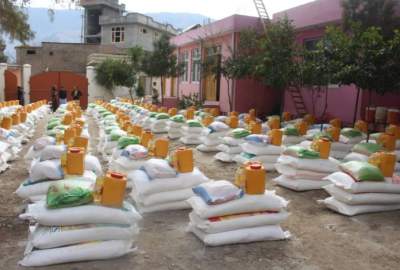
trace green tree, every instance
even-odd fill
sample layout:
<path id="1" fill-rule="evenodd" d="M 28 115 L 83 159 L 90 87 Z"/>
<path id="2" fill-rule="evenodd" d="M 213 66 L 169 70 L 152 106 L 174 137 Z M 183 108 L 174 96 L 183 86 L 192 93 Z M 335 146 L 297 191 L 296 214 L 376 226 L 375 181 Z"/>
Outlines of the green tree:
<path id="1" fill-rule="evenodd" d="M 286 17 L 275 22 L 271 22 L 267 27 L 265 36 L 261 41 L 260 52 L 258 55 L 260 60 L 256 67 L 256 75 L 261 78 L 269 86 L 276 91 L 280 91 L 282 95 L 281 104 L 281 110 L 282 112 L 284 102 L 285 90 L 291 87 L 300 88 L 300 83 L 299 60 L 301 56 L 299 54 L 300 51 L 295 40 L 295 32 L 293 24 Z"/>
<path id="2" fill-rule="evenodd" d="M 370 27 L 379 27 L 382 29 L 382 33 L 385 38 L 389 38 L 394 35 L 394 30 L 400 28 L 400 17 L 396 14 L 396 10 L 399 6 L 399 0 L 342 0 L 343 14 L 343 26 L 346 31 L 351 31 L 353 27 L 353 22 L 360 23 L 363 30 L 365 30 Z"/>
<path id="3" fill-rule="evenodd" d="M 178 63 L 177 58 L 174 52 L 176 48 L 170 42 L 170 36 L 166 34 L 162 34 L 160 38 L 153 43 L 153 51 L 145 53 L 142 64 L 142 71 L 152 78 L 157 77 L 161 78 L 161 81 L 168 77 L 175 77 L 181 75 L 183 71 L 182 64 Z M 161 83 L 162 93 L 166 92 L 164 83 Z"/>

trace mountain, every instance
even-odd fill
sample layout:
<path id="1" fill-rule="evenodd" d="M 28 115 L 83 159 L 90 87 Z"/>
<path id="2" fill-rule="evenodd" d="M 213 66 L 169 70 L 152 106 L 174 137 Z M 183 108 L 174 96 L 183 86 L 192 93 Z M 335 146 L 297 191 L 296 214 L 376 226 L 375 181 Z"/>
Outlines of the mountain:
<path id="1" fill-rule="evenodd" d="M 76 9 L 54 10 L 53 21 L 50 17 L 46 8 L 27 8 L 27 12 L 29 16 L 29 23 L 32 29 L 35 33 L 35 38 L 27 44 L 31 45 L 40 45 L 41 41 L 58 42 L 81 42 L 82 16 L 83 9 Z M 164 23 L 168 23 L 179 29 L 184 29 L 195 24 L 203 24 L 209 21 L 209 18 L 200 14 L 184 13 L 167 13 L 162 12 L 158 13 L 148 13 L 147 15 L 152 16 L 157 21 Z M 20 45 L 19 43 L 7 41 L 5 53 L 13 60 L 15 59 L 15 51 L 14 47 Z"/>

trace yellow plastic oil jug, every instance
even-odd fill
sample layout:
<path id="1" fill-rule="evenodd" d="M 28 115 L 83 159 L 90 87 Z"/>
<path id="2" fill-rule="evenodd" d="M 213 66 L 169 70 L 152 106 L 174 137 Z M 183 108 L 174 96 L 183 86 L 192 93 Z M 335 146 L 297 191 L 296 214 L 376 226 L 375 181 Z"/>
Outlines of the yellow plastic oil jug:
<path id="1" fill-rule="evenodd" d="M 354 128 L 364 133 L 367 133 L 368 131 L 368 126 L 367 122 L 366 122 L 362 120 L 358 120 L 355 124 Z"/>
<path id="2" fill-rule="evenodd" d="M 210 109 L 210 113 L 215 117 L 219 116 L 220 115 L 220 111 L 219 107 L 215 107 Z"/>
<path id="3" fill-rule="evenodd" d="M 165 158 L 168 156 L 169 144 L 169 140 L 165 138 L 160 138 L 155 140 L 154 141 L 153 139 L 149 145 L 149 153 L 155 157 L 164 159 Z"/>
<path id="4" fill-rule="evenodd" d="M 321 160 L 322 159 L 328 159 L 330 155 L 331 147 L 331 143 L 328 139 L 324 138 L 323 138 L 313 141 L 312 146 L 311 148 L 315 151 L 319 152 Z"/>
<path id="5" fill-rule="evenodd" d="M 11 116 L 12 118 L 12 125 L 16 125 L 20 124 L 20 117 L 19 113 L 15 113 Z"/>
<path id="6" fill-rule="evenodd" d="M 400 126 L 396 125 L 389 125 L 391 126 L 387 127 L 386 132 L 387 133 L 395 136 L 397 140 L 400 140 Z"/>
<path id="7" fill-rule="evenodd" d="M 105 206 L 118 208 L 122 208 L 125 195 L 127 180 L 125 175 L 117 172 L 108 172 L 102 181 L 101 194 L 101 204 Z"/>
<path id="8" fill-rule="evenodd" d="M 262 124 L 260 122 L 252 121 L 251 120 L 249 127 L 250 132 L 253 134 L 261 134 L 262 132 Z"/>
<path id="9" fill-rule="evenodd" d="M 3 117 L 1 124 L 1 126 L 3 129 L 10 130 L 12 126 L 12 118 L 10 117 Z"/>
<path id="10" fill-rule="evenodd" d="M 270 117 L 268 121 L 268 126 L 269 124 L 270 129 L 279 129 L 280 127 L 280 118 L 278 117 Z"/>
<path id="11" fill-rule="evenodd" d="M 186 111 L 185 115 L 187 120 L 195 119 L 194 118 L 195 110 L 191 108 L 188 108 Z"/>
<path id="12" fill-rule="evenodd" d="M 142 137 L 141 136 L 143 132 L 143 128 L 139 125 L 132 125 L 132 126 L 129 132 L 132 135 L 134 135 L 138 137 Z"/>
<path id="13" fill-rule="evenodd" d="M 239 124 L 239 120 L 237 116 L 233 115 L 231 115 L 231 116 L 227 118 L 227 125 L 229 125 L 229 127 L 233 129 L 237 128 Z"/>
<path id="14" fill-rule="evenodd" d="M 342 121 L 338 118 L 334 118 L 336 119 L 333 119 L 329 122 L 331 126 L 338 127 L 336 128 L 341 128 L 342 124 Z"/>
<path id="15" fill-rule="evenodd" d="M 86 151 L 87 151 L 88 145 L 89 143 L 88 138 L 79 136 L 73 138 L 73 142 L 72 147 L 77 147 L 82 148 Z"/>
<path id="16" fill-rule="evenodd" d="M 71 113 L 66 113 L 63 118 L 62 124 L 65 125 L 70 125 L 72 123 L 73 119 L 73 117 Z"/>
<path id="17" fill-rule="evenodd" d="M 282 117 L 284 122 L 290 121 L 292 118 L 292 116 L 290 112 L 283 112 Z"/>
<path id="18" fill-rule="evenodd" d="M 229 116 L 234 116 L 238 117 L 239 115 L 240 114 L 236 111 L 231 111 L 229 114 Z"/>
<path id="19" fill-rule="evenodd" d="M 141 145 L 147 148 L 148 148 L 150 142 L 153 138 L 154 136 L 152 132 L 149 130 L 145 130 L 147 131 L 143 131 L 141 137 Z"/>
<path id="20" fill-rule="evenodd" d="M 188 173 L 193 171 L 194 167 L 193 151 L 190 149 L 183 147 L 179 148 L 173 152 L 171 157 L 172 159 L 172 165 L 175 169 L 177 171 L 180 173 Z"/>
<path id="21" fill-rule="evenodd" d="M 304 120 L 309 124 L 307 125 L 312 125 L 314 124 L 316 120 L 314 115 L 310 114 L 306 114 L 303 119 Z"/>
<path id="22" fill-rule="evenodd" d="M 20 116 L 21 123 L 25 123 L 27 119 L 27 117 L 28 115 L 26 111 L 21 111 Z"/>
<path id="23" fill-rule="evenodd" d="M 282 130 L 278 129 L 274 129 L 269 132 L 269 133 L 271 140 L 271 144 L 277 146 L 281 146 L 282 142 L 283 134 Z"/>
<path id="24" fill-rule="evenodd" d="M 85 167 L 84 168 L 85 158 L 85 152 L 83 148 L 77 147 L 72 147 L 67 150 L 66 168 L 66 173 L 72 175 L 83 175 Z"/>
<path id="25" fill-rule="evenodd" d="M 378 138 L 377 142 L 382 145 L 385 149 L 387 151 L 395 151 L 396 147 L 396 138 L 394 135 L 386 133 L 382 133 Z"/>
<path id="26" fill-rule="evenodd" d="M 256 110 L 253 108 L 254 109 L 250 109 L 249 112 L 250 119 L 251 121 L 255 121 L 257 117 Z"/>
<path id="27" fill-rule="evenodd" d="M 385 178 L 386 177 L 392 177 L 394 173 L 395 169 L 396 161 L 397 157 L 396 156 L 393 152 L 389 153 L 385 152 L 377 152 L 379 153 L 375 153 L 370 156 L 368 162 L 378 167 L 381 171 Z"/>
<path id="28" fill-rule="evenodd" d="M 76 132 L 75 128 L 71 127 L 70 127 L 66 129 L 65 129 L 63 138 L 64 142 L 65 145 L 69 145 L 70 141 L 76 136 Z"/>
<path id="29" fill-rule="evenodd" d="M 212 115 L 209 115 L 205 116 L 202 120 L 202 124 L 207 127 L 208 126 L 214 121 L 214 117 Z"/>
<path id="30" fill-rule="evenodd" d="M 306 135 L 308 128 L 308 122 L 304 120 L 302 120 L 298 121 L 295 125 L 295 126 L 298 131 L 300 136 L 302 136 Z"/>
<path id="31" fill-rule="evenodd" d="M 332 126 L 327 129 L 327 132 L 331 135 L 332 139 L 334 142 L 338 142 L 340 138 L 340 132 L 341 132 L 340 128 L 334 127 Z"/>
<path id="32" fill-rule="evenodd" d="M 177 108 L 170 108 L 168 111 L 169 116 L 171 116 L 171 117 L 176 115 L 177 113 Z"/>
<path id="33" fill-rule="evenodd" d="M 237 171 L 235 177 L 235 184 L 244 190 L 246 194 L 254 195 L 265 194 L 265 186 L 266 172 L 262 164 L 258 162 L 247 162 L 240 167 Z"/>

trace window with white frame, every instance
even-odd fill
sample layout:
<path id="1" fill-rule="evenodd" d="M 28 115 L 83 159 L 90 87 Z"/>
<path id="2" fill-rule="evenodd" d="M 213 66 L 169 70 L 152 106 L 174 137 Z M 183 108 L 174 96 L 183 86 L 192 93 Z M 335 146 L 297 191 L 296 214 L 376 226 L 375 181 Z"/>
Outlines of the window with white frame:
<path id="1" fill-rule="evenodd" d="M 180 62 L 183 63 L 183 74 L 181 76 L 181 81 L 187 82 L 188 80 L 189 82 L 189 54 L 187 50 L 180 55 Z"/>
<path id="2" fill-rule="evenodd" d="M 112 27 L 112 41 L 113 43 L 117 43 L 124 42 L 124 27 Z"/>
<path id="3" fill-rule="evenodd" d="M 201 61 L 201 55 L 200 48 L 196 48 L 191 51 L 192 60 L 192 68 L 191 70 L 192 74 L 191 78 L 192 82 L 199 82 L 200 80 Z"/>

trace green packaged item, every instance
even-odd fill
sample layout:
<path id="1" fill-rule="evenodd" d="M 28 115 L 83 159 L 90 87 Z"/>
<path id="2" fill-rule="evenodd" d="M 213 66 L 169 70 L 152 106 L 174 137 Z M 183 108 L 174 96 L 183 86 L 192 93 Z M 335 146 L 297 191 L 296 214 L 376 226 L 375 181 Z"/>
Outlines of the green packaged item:
<path id="1" fill-rule="evenodd" d="M 118 139 L 118 147 L 119 149 L 123 149 L 129 145 L 133 145 L 141 143 L 140 142 L 139 138 L 136 136 L 123 136 Z"/>
<path id="2" fill-rule="evenodd" d="M 151 112 L 149 115 L 150 118 L 157 118 L 155 117 L 159 114 L 155 112 Z"/>
<path id="3" fill-rule="evenodd" d="M 321 132 L 316 133 L 313 137 L 313 140 L 325 139 L 330 141 L 333 142 L 333 138 L 332 138 L 331 134 L 330 134 L 325 131 Z"/>
<path id="4" fill-rule="evenodd" d="M 320 159 L 320 155 L 318 152 L 308 149 L 305 148 L 301 146 L 298 146 L 294 145 L 296 146 L 291 146 L 285 149 L 283 152 L 284 155 L 287 155 L 295 157 L 302 159 Z"/>
<path id="5" fill-rule="evenodd" d="M 170 117 L 171 122 L 172 121 L 178 123 L 184 123 L 185 121 L 185 119 L 183 115 L 176 115 L 172 117 Z"/>
<path id="6" fill-rule="evenodd" d="M 186 121 L 186 124 L 190 127 L 202 127 L 202 125 L 199 121 L 195 120 L 190 120 Z"/>
<path id="7" fill-rule="evenodd" d="M 290 127 L 286 127 L 283 132 L 284 135 L 289 136 L 300 136 L 298 129 L 292 126 Z"/>
<path id="8" fill-rule="evenodd" d="M 96 106 L 97 105 L 93 103 L 89 103 L 88 106 L 90 108 L 95 108 Z"/>
<path id="9" fill-rule="evenodd" d="M 169 115 L 166 113 L 159 113 L 156 117 L 157 120 L 169 119 Z"/>
<path id="10" fill-rule="evenodd" d="M 78 206 L 86 204 L 93 202 L 93 190 L 88 183 L 89 182 L 82 181 L 82 183 L 76 182 L 70 182 L 67 180 L 50 185 L 47 194 L 46 202 L 48 208 L 53 209 L 72 207 Z"/>
<path id="11" fill-rule="evenodd" d="M 56 127 L 61 124 L 61 121 L 59 120 L 57 121 L 53 121 L 50 123 L 48 123 L 47 128 L 47 130 L 51 130 L 55 128 Z"/>
<path id="12" fill-rule="evenodd" d="M 255 155 L 250 153 L 244 152 L 243 151 L 240 155 L 246 159 L 250 160 L 251 159 L 257 156 Z"/>
<path id="13" fill-rule="evenodd" d="M 119 129 L 115 129 L 111 131 L 110 136 L 111 141 L 118 141 L 121 137 L 126 135 L 127 134 L 123 131 Z"/>
<path id="14" fill-rule="evenodd" d="M 374 134 L 370 134 L 370 139 L 375 140 L 375 141 L 379 139 L 378 138 L 384 133 L 372 133 Z"/>
<path id="15" fill-rule="evenodd" d="M 46 133 L 47 136 L 56 137 L 56 135 L 58 132 L 56 130 L 52 129 L 53 130 L 48 130 Z"/>
<path id="16" fill-rule="evenodd" d="M 353 152 L 369 156 L 377 152 L 382 151 L 384 150 L 382 146 L 378 144 L 374 143 L 358 143 L 352 148 L 352 152 Z"/>
<path id="17" fill-rule="evenodd" d="M 342 135 L 348 138 L 353 138 L 362 136 L 362 132 L 353 128 L 345 128 L 341 130 L 341 135 Z"/>
<path id="18" fill-rule="evenodd" d="M 107 126 L 104 130 L 106 134 L 111 134 L 112 131 L 118 129 L 118 127 L 113 125 L 111 126 Z"/>
<path id="19" fill-rule="evenodd" d="M 246 129 L 241 128 L 237 128 L 231 131 L 231 133 L 232 137 L 236 139 L 244 138 L 245 137 L 249 136 L 251 133 Z"/>
<path id="20" fill-rule="evenodd" d="M 339 165 L 339 168 L 344 172 L 348 174 L 358 181 L 384 181 L 384 177 L 380 169 L 377 167 L 367 162 L 357 161 L 351 161 L 349 162 L 343 163 Z"/>

